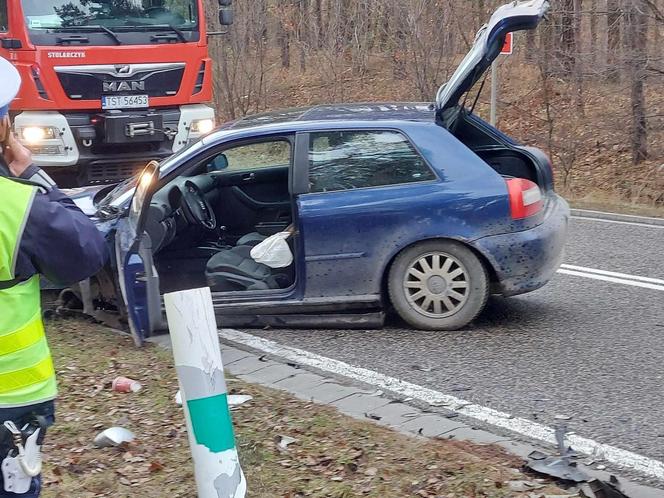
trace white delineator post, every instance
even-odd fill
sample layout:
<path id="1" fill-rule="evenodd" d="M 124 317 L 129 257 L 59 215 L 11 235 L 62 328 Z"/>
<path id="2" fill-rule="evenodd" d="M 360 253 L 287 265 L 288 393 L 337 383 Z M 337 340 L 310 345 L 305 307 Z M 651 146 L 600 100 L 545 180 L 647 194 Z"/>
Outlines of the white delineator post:
<path id="1" fill-rule="evenodd" d="M 204 288 L 166 294 L 164 297 L 176 369 L 178 375 L 188 431 L 199 498 L 245 498 L 246 481 L 239 462 L 229 408 L 217 328 L 210 289 Z"/>

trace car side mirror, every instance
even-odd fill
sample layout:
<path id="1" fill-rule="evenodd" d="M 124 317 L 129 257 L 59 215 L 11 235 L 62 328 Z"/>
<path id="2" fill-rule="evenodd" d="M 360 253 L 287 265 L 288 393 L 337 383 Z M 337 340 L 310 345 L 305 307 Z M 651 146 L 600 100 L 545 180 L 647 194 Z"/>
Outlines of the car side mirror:
<path id="1" fill-rule="evenodd" d="M 211 163 L 208 164 L 208 172 L 222 171 L 228 168 L 229 164 L 228 165 L 228 160 L 225 154 L 218 154 Z"/>
<path id="2" fill-rule="evenodd" d="M 222 26 L 229 26 L 233 24 L 234 20 L 234 12 L 232 8 L 228 7 L 222 7 L 219 11 L 219 21 Z"/>

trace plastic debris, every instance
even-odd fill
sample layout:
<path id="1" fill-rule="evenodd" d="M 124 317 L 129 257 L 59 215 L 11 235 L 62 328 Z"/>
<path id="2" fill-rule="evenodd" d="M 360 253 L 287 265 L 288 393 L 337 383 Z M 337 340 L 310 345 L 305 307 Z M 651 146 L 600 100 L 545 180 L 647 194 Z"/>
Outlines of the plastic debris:
<path id="1" fill-rule="evenodd" d="M 287 447 L 297 441 L 295 438 L 288 436 L 281 435 L 276 437 L 277 446 L 280 450 L 285 451 L 289 448 Z"/>
<path id="2" fill-rule="evenodd" d="M 229 395 L 227 399 L 228 399 L 228 403 L 230 407 L 237 407 L 253 399 L 253 397 L 249 395 Z"/>
<path id="3" fill-rule="evenodd" d="M 136 392 L 140 391 L 143 387 L 141 383 L 135 380 L 125 377 L 120 376 L 114 379 L 112 383 L 112 391 L 123 393 Z"/>
<path id="4" fill-rule="evenodd" d="M 182 391 L 178 390 L 175 396 L 175 403 L 180 406 L 183 404 L 181 392 Z"/>
<path id="5" fill-rule="evenodd" d="M 588 486 L 593 495 L 588 496 L 583 489 L 579 496 L 585 497 L 591 498 L 630 498 L 621 491 L 619 482 L 616 477 L 611 475 L 610 482 L 603 481 L 596 479 L 589 482 Z"/>
<path id="6" fill-rule="evenodd" d="M 545 487 L 544 485 L 533 481 L 518 480 L 508 481 L 508 486 L 511 491 L 518 492 L 524 492 L 534 490 L 541 489 Z"/>
<path id="7" fill-rule="evenodd" d="M 568 421 L 572 419 L 572 417 L 567 415 L 555 415 L 554 419 L 559 420 Z"/>
<path id="8" fill-rule="evenodd" d="M 93 443 L 98 447 L 102 448 L 105 447 L 113 447 L 133 441 L 135 437 L 131 431 L 121 427 L 112 427 L 103 431 L 96 436 Z"/>

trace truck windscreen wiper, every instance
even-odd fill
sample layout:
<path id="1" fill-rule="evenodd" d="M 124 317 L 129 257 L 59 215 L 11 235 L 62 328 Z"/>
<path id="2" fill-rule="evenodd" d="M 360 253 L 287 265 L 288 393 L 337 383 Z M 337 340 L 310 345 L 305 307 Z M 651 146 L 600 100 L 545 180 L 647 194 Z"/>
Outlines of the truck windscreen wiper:
<path id="1" fill-rule="evenodd" d="M 140 25 L 132 26 L 132 28 L 140 28 L 141 31 L 162 30 L 170 30 L 175 33 L 180 41 L 184 42 L 188 41 L 186 36 L 183 31 L 171 24 L 142 24 Z"/>
<path id="2" fill-rule="evenodd" d="M 114 40 L 117 45 L 121 45 L 123 42 L 115 32 L 105 26 L 99 25 L 84 25 L 80 26 L 70 27 L 57 28 L 53 31 L 60 32 L 102 32 L 110 36 Z"/>

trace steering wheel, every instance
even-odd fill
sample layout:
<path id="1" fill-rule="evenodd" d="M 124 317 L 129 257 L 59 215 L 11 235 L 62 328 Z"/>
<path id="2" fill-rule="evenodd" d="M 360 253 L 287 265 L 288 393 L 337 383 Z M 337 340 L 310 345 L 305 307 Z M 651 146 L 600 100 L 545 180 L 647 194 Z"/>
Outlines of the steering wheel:
<path id="1" fill-rule="evenodd" d="M 197 224 L 209 230 L 215 230 L 217 226 L 216 216 L 212 207 L 202 191 L 193 181 L 187 181 L 182 192 L 185 210 L 185 213 L 193 224 Z"/>

